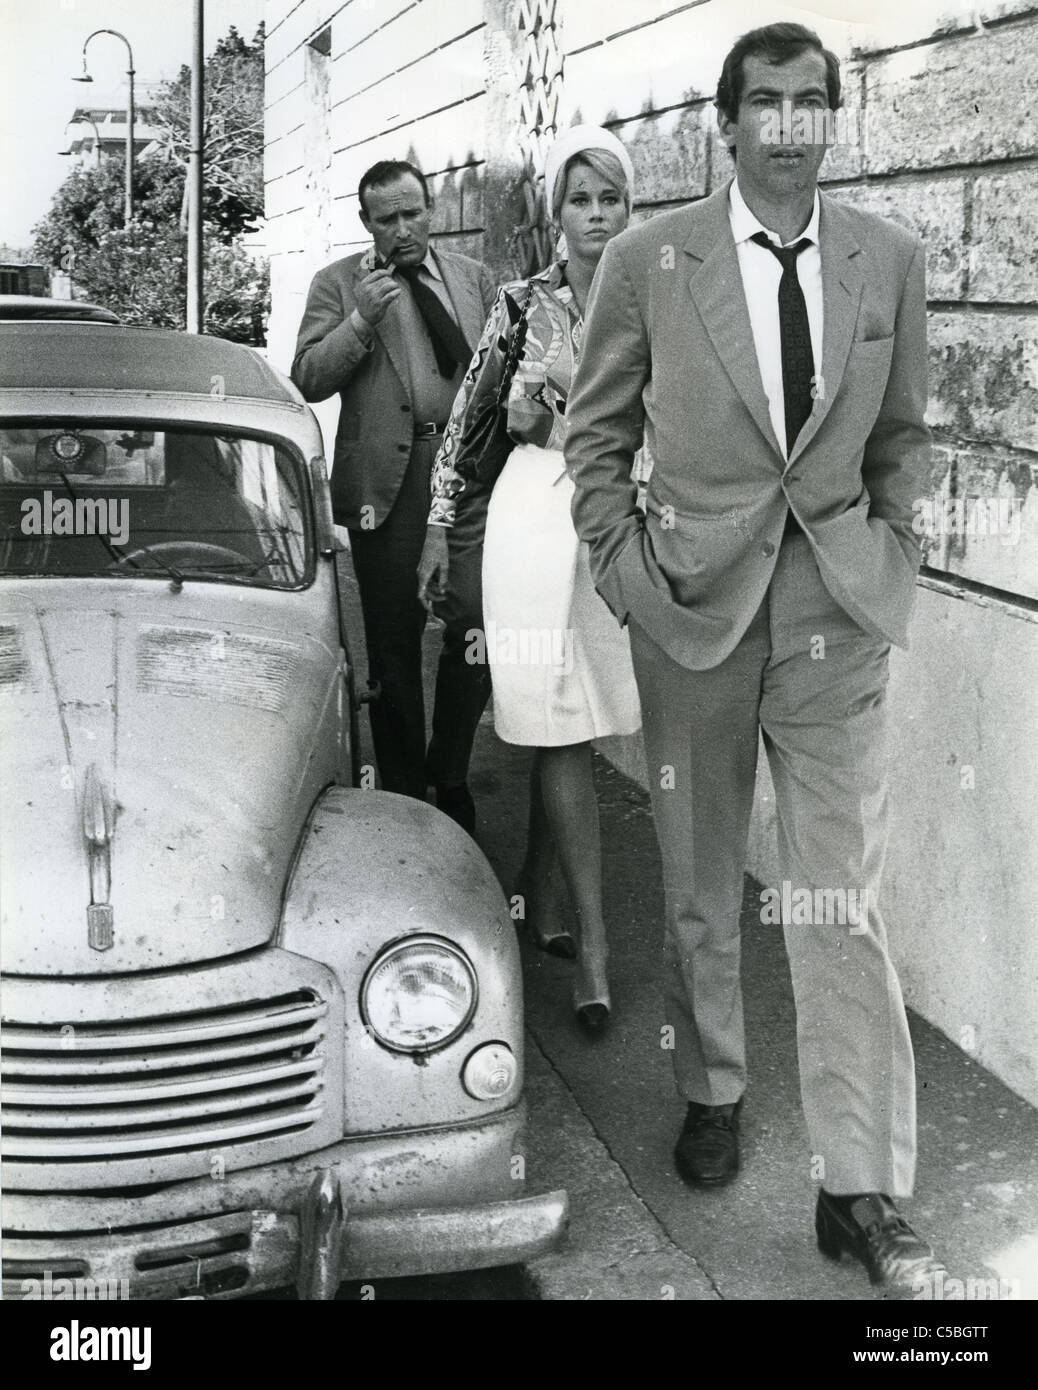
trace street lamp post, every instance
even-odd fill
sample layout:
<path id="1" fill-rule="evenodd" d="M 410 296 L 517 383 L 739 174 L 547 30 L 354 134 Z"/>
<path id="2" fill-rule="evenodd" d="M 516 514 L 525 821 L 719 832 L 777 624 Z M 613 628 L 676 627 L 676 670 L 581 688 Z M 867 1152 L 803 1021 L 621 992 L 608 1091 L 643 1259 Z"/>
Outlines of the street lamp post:
<path id="1" fill-rule="evenodd" d="M 66 136 L 69 127 L 81 124 L 89 124 L 94 132 L 94 164 L 100 164 L 101 140 L 97 124 L 88 116 L 77 114 L 73 119 L 66 123 L 64 132 Z M 70 141 L 70 148 L 58 152 L 59 155 L 66 156 L 70 155 L 74 152 Z"/>
<path id="2" fill-rule="evenodd" d="M 134 105 L 134 72 L 132 48 L 128 39 L 121 32 L 109 29 L 99 29 L 89 35 L 83 46 L 83 74 L 72 79 L 81 82 L 93 82 L 87 70 L 86 55 L 88 45 L 93 38 L 102 33 L 109 34 L 118 38 L 126 45 L 129 65 L 127 74 L 129 85 L 127 117 L 125 206 L 124 211 L 125 227 L 129 228 L 132 221 L 133 189 Z"/>

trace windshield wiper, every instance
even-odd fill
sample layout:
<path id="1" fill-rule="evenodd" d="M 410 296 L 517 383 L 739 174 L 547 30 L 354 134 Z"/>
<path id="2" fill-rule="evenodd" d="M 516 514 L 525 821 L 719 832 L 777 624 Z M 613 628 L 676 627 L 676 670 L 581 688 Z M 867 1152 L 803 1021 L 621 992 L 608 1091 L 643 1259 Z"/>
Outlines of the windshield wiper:
<path id="1" fill-rule="evenodd" d="M 141 568 L 137 561 L 130 558 L 126 552 L 112 541 L 105 532 L 98 530 L 95 534 L 109 553 L 118 564 Z M 183 588 L 184 578 L 174 567 L 160 557 L 151 555 L 161 569 L 169 575 L 173 582 L 175 593 Z M 66 474 L 62 471 L 59 476 L 74 504 L 79 500 Z"/>

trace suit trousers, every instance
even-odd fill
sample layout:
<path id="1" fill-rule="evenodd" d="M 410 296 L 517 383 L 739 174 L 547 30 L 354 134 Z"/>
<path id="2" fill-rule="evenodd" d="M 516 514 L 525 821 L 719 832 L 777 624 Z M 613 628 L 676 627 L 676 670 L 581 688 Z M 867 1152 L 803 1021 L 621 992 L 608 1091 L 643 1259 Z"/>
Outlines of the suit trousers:
<path id="1" fill-rule="evenodd" d="M 887 834 L 886 704 L 889 646 L 856 625 L 827 592 L 805 536 L 785 537 L 764 602 L 735 650 L 714 669 L 692 671 L 675 663 L 632 621 L 630 642 L 641 702 L 654 813 L 664 869 L 666 905 L 664 964 L 666 1019 L 674 1028 L 674 1064 L 678 1089 L 688 1101 L 723 1105 L 740 1099 L 746 1084 L 739 926 L 745 856 L 761 730 L 775 788 L 781 887 L 761 896 L 761 923 L 782 924 L 794 991 L 802 1100 L 812 1149 L 812 1172 L 833 1195 L 879 1190 L 897 1198 L 912 1194 L 915 1156 L 915 1084 L 913 1055 L 899 983 L 889 957 L 878 898 Z"/>
<path id="2" fill-rule="evenodd" d="M 382 788 L 424 800 L 428 784 L 454 786 L 465 782 L 476 730 L 491 691 L 488 665 L 466 660 L 473 651 L 483 652 L 483 643 L 473 644 L 472 634 L 482 631 L 481 565 L 483 532 L 489 493 L 474 495 L 450 535 L 450 577 L 447 597 L 435 612 L 446 624 L 438 665 L 431 739 L 427 756 L 422 671 L 422 637 L 427 615 L 418 598 L 417 570 L 425 538 L 430 502 L 430 474 L 441 437 L 414 440 L 409 464 L 393 507 L 381 525 L 372 530 L 350 528 L 351 553 L 360 593 L 368 655 L 369 681 L 381 690 L 369 706 L 375 752 Z"/>

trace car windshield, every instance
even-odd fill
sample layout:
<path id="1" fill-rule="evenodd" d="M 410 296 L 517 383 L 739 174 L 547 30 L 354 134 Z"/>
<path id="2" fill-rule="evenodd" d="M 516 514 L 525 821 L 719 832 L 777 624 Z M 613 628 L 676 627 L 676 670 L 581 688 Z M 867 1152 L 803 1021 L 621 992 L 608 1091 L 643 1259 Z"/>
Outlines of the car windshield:
<path id="1" fill-rule="evenodd" d="M 304 475 L 298 460 L 282 445 L 239 435 L 200 430 L 140 428 L 139 423 L 64 421 L 0 429 L 0 574 L 11 576 L 89 576 L 179 578 L 294 589 L 307 581 L 311 559 Z"/>

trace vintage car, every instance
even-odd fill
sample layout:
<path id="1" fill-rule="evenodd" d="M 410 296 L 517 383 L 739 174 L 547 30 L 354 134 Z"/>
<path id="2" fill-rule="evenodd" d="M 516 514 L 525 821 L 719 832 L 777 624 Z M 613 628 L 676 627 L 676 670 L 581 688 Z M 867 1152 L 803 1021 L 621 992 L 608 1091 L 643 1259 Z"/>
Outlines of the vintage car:
<path id="1" fill-rule="evenodd" d="M 566 1193 L 525 1194 L 522 999 L 517 947 L 507 905 L 487 861 L 471 839 L 430 805 L 356 786 L 352 678 L 337 581 L 337 550 L 319 428 L 296 389 L 251 349 L 206 337 L 124 326 L 78 313 L 0 314 L 0 697 L 2 736 L 3 1277 L 7 1297 L 44 1297 L 54 1288 L 143 1299 L 235 1296 L 296 1285 L 304 1298 L 330 1298 L 340 1281 L 518 1263 L 552 1247 L 566 1224 Z"/>

